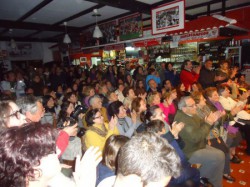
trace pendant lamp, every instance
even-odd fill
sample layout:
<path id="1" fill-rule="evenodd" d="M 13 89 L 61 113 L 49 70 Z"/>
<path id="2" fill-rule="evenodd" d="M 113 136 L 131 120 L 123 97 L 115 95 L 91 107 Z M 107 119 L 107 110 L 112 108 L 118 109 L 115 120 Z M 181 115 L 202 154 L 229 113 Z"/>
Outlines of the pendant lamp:
<path id="1" fill-rule="evenodd" d="M 98 12 L 98 10 L 96 9 L 93 10 L 94 14 L 91 16 L 95 16 L 96 20 L 96 25 L 93 33 L 93 37 L 95 38 L 99 38 L 103 37 L 103 35 L 98 25 L 97 24 L 97 17 L 100 16 L 101 16 Z"/>
<path id="2" fill-rule="evenodd" d="M 64 22 L 65 30 L 65 35 L 63 40 L 63 44 L 64 43 L 68 44 L 71 43 L 71 40 L 67 32 L 67 22 Z"/>

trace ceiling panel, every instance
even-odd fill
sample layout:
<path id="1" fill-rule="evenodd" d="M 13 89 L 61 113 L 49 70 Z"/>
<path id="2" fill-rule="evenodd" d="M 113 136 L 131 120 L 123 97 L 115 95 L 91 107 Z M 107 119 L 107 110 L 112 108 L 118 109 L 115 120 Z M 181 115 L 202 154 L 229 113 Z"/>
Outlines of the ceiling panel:
<path id="1" fill-rule="evenodd" d="M 162 1 L 163 0 L 135 0 L 139 2 L 140 2 L 151 5 Z"/>
<path id="2" fill-rule="evenodd" d="M 12 29 L 12 31 L 10 32 L 6 32 L 2 35 L 4 36 L 17 37 L 23 37 L 35 32 L 37 31 L 35 30 L 31 30 L 17 29 Z"/>
<path id="3" fill-rule="evenodd" d="M 108 6 L 104 6 L 103 8 L 99 9 L 98 8 L 98 12 L 102 15 L 96 19 L 98 20 L 99 21 L 100 21 L 111 18 L 112 17 L 125 13 L 129 12 L 129 11 L 121 9 Z M 95 23 L 95 17 L 91 16 L 93 15 L 92 11 L 91 13 L 85 15 L 73 20 L 69 21 L 68 24 L 69 26 L 82 27 L 91 24 Z"/>
<path id="4" fill-rule="evenodd" d="M 185 3 L 186 8 L 187 7 L 199 4 L 204 3 L 211 1 L 212 0 L 186 0 Z"/>
<path id="5" fill-rule="evenodd" d="M 15 21 L 16 20 L 22 16 L 37 5 L 43 1 L 44 0 L 26 0 L 22 1 L 18 0 L 1 0 L 0 3 L 0 19 L 9 20 Z"/>
<path id="6" fill-rule="evenodd" d="M 202 7 L 198 8 L 190 10 L 186 10 L 186 14 L 193 15 L 199 14 L 200 13 L 207 12 L 207 7 Z"/>
<path id="7" fill-rule="evenodd" d="M 214 10 L 221 9 L 222 7 L 222 3 L 214 3 L 216 4 L 212 4 L 210 7 L 211 11 Z"/>
<path id="8" fill-rule="evenodd" d="M 234 6 L 235 5 L 239 5 L 245 3 L 250 3 L 250 1 L 248 0 L 237 0 L 239 1 L 235 0 L 229 0 L 227 1 L 226 2 L 226 7 Z"/>
<path id="9" fill-rule="evenodd" d="M 65 33 L 63 32 L 65 31 L 59 32 L 48 31 L 44 31 L 42 32 L 41 32 L 37 34 L 32 36 L 34 38 L 40 38 L 41 39 L 46 38 L 53 37 L 57 35 Z"/>
<path id="10" fill-rule="evenodd" d="M 96 5 L 96 3 L 94 3 L 82 0 L 55 0 L 53 1 L 42 9 L 31 16 L 24 21 L 38 23 L 51 24 L 55 23 L 73 15 L 92 7 Z"/>

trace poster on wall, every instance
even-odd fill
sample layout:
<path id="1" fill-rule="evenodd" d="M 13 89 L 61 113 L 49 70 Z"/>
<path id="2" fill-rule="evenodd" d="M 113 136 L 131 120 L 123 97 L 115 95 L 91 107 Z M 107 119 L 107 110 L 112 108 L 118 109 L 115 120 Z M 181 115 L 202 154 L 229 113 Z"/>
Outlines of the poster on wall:
<path id="1" fill-rule="evenodd" d="M 163 5 L 158 7 L 151 10 L 152 32 L 153 35 L 163 33 L 168 33 L 166 32 L 182 29 L 184 29 L 185 17 L 185 10 L 184 12 L 185 5 L 184 0 L 183 0 L 172 3 L 165 4 Z"/>
<path id="2" fill-rule="evenodd" d="M 137 38 L 143 37 L 143 30 L 142 15 L 139 13 L 137 13 L 130 16 L 119 19 L 119 28 L 120 40 L 122 41 Z"/>
<path id="3" fill-rule="evenodd" d="M 99 25 L 101 32 L 102 30 L 103 35 L 102 40 L 102 44 L 105 44 L 112 43 L 116 42 L 116 33 L 117 21 L 115 20 L 110 22 L 109 22 L 101 24 L 102 25 Z"/>
<path id="4" fill-rule="evenodd" d="M 8 46 L 9 46 L 8 52 L 9 50 L 9 56 L 12 57 L 28 57 L 32 56 L 32 44 L 30 43 L 16 43 L 16 47 L 14 48 L 11 47 L 11 43 L 10 42 Z"/>

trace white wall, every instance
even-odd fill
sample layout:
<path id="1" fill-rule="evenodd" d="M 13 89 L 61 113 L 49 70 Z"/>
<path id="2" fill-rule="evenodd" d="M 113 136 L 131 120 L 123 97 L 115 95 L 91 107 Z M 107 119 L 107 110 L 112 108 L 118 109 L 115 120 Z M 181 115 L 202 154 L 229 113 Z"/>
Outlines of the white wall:
<path id="1" fill-rule="evenodd" d="M 17 48 L 16 49 L 12 49 L 10 46 L 10 42 L 6 41 L 0 41 L 0 50 L 7 50 L 9 54 L 9 55 L 8 59 L 11 61 L 17 61 L 36 60 L 42 60 L 44 64 L 45 63 L 48 62 L 53 61 L 53 57 L 52 50 L 48 49 L 53 45 L 55 45 L 55 43 L 49 43 L 29 42 L 16 42 L 17 46 Z"/>

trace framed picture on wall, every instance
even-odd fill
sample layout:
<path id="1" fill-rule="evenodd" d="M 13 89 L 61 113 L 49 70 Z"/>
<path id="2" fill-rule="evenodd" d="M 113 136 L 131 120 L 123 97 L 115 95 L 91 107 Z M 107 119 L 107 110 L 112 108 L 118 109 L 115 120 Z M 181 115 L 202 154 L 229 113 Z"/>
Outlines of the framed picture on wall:
<path id="1" fill-rule="evenodd" d="M 179 1 L 172 3 L 165 4 L 156 8 L 154 8 L 151 10 L 152 32 L 153 35 L 157 34 L 166 33 L 170 31 L 178 30 L 180 29 L 184 29 L 185 19 L 185 4 L 184 0 L 180 0 L 182 1 Z"/>
<path id="2" fill-rule="evenodd" d="M 87 57 L 80 57 L 80 62 L 87 62 Z"/>

